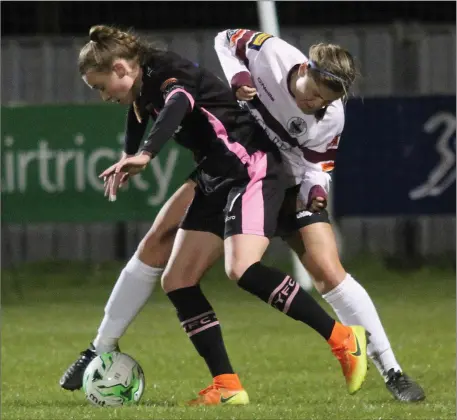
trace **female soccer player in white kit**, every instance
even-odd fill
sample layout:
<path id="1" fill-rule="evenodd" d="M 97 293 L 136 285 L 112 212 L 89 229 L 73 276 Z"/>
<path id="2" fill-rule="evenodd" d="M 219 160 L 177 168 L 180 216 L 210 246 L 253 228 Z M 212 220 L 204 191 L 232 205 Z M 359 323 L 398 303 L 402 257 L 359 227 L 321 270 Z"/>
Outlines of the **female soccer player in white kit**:
<path id="1" fill-rule="evenodd" d="M 364 326 L 371 335 L 368 354 L 385 380 L 387 388 L 398 399 L 404 401 L 420 401 L 426 397 L 422 388 L 403 372 L 395 357 L 372 300 L 363 286 L 344 270 L 339 258 L 335 238 L 325 209 L 312 213 L 308 211 L 311 202 L 325 208 L 331 178 L 329 172 L 333 169 L 337 150 L 344 124 L 344 105 L 337 92 L 344 92 L 345 97 L 356 76 L 351 56 L 339 46 L 328 44 L 318 44 L 310 47 L 309 58 L 296 48 L 283 40 L 265 33 L 244 29 L 222 31 L 215 37 L 215 48 L 226 77 L 238 99 L 245 102 L 254 116 L 281 151 L 291 185 L 301 185 L 296 209 L 297 235 L 288 242 L 303 243 L 302 262 L 314 279 L 316 288 L 330 305 L 343 323 L 349 325 L 356 324 Z"/>

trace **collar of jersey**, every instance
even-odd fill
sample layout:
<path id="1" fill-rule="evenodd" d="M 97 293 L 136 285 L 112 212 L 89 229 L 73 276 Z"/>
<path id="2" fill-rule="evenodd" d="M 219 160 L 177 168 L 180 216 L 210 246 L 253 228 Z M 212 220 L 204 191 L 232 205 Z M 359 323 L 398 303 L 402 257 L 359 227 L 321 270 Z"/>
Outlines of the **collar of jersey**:
<path id="1" fill-rule="evenodd" d="M 290 84 L 291 78 L 295 70 L 299 70 L 298 69 L 300 66 L 300 64 L 295 64 L 289 71 L 287 77 L 287 89 L 290 95 L 294 98 L 295 98 L 295 96 L 291 90 L 290 88 Z"/>

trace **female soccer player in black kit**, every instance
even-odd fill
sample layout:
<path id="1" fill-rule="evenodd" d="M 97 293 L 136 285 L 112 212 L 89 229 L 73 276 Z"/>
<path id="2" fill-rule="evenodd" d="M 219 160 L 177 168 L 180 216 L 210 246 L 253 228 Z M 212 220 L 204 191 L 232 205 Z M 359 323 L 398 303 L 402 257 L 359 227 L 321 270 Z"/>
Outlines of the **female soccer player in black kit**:
<path id="1" fill-rule="evenodd" d="M 204 358 L 213 377 L 213 384 L 201 392 L 190 404 L 247 404 L 249 399 L 230 363 L 223 341 L 219 322 L 210 304 L 203 294 L 198 284 L 203 275 L 220 254 L 220 238 L 224 239 L 225 264 L 227 276 L 241 287 L 292 318 L 307 324 L 323 336 L 340 362 L 350 395 L 359 390 L 366 375 L 367 364 L 365 330 L 358 326 L 344 326 L 333 319 L 287 274 L 262 264 L 261 259 L 277 227 L 278 216 L 284 197 L 281 160 L 276 149 L 248 113 L 240 108 L 228 87 L 215 76 L 174 53 L 154 50 L 129 33 L 111 27 L 97 26 L 90 29 L 90 40 L 79 53 L 79 69 L 85 81 L 91 88 L 99 90 L 103 100 L 131 105 L 127 119 L 126 154 L 137 154 L 150 115 L 154 116 L 155 122 L 139 153 L 132 157 L 125 158 L 102 173 L 100 177 L 108 178 L 119 172 L 134 174 L 143 169 L 171 137 L 193 152 L 197 164 L 195 196 L 182 222 L 176 237 L 170 259 L 162 277 L 162 287 L 176 309 L 179 320 L 200 355 Z"/>

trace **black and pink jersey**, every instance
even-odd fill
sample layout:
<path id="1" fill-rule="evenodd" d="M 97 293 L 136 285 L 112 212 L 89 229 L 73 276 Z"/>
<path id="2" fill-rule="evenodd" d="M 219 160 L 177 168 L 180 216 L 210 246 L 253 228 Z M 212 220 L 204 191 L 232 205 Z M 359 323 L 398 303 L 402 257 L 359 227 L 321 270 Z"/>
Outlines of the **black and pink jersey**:
<path id="1" fill-rule="evenodd" d="M 241 109 L 226 83 L 213 74 L 172 52 L 163 52 L 150 55 L 142 67 L 142 87 L 139 95 L 129 111 L 127 126 L 125 151 L 130 155 L 137 152 L 146 128 L 148 118 L 152 117 L 155 122 L 141 150 L 157 155 L 164 143 L 172 136 L 179 144 L 193 152 L 198 168 L 208 190 L 214 189 L 225 181 L 244 177 L 251 158 L 258 151 L 277 151 L 259 127 L 248 111 Z"/>

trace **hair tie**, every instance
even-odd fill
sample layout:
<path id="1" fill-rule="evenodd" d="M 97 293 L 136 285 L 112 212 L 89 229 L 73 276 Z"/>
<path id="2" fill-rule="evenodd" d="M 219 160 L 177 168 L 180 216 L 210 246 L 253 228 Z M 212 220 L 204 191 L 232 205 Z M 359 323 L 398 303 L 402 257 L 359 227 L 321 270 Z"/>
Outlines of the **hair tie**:
<path id="1" fill-rule="evenodd" d="M 337 80 L 344 86 L 346 85 L 345 81 L 340 77 L 339 77 L 332 73 L 324 70 L 318 67 L 314 61 L 310 60 L 308 62 L 308 67 L 317 72 L 331 77 Z"/>

